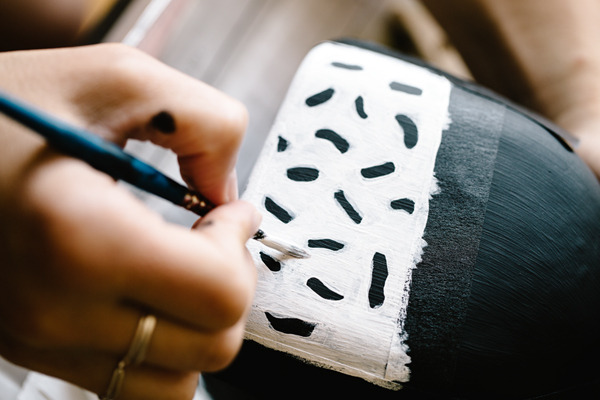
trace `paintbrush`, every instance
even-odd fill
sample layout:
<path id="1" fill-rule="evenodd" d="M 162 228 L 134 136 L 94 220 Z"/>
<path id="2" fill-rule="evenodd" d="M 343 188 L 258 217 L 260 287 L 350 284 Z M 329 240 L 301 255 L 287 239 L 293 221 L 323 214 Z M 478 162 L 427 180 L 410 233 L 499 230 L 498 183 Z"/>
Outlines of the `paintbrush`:
<path id="1" fill-rule="evenodd" d="M 215 207 L 205 196 L 182 185 L 160 172 L 160 171 L 127 153 L 121 147 L 90 132 L 73 126 L 33 106 L 0 91 L 0 111 L 9 117 L 36 132 L 45 138 L 48 144 L 58 151 L 86 162 L 94 168 L 111 176 L 115 179 L 124 181 L 143 190 L 163 198 L 202 217 Z M 295 258 L 306 258 L 310 255 L 301 248 L 281 240 L 269 237 L 265 232 L 259 229 L 252 238 L 269 247 Z"/>

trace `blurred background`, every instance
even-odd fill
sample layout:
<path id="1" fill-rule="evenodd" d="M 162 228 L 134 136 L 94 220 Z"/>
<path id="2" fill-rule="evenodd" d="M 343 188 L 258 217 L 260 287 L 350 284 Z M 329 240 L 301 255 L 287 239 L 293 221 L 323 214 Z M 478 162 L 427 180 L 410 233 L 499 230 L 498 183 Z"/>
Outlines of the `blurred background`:
<path id="1" fill-rule="evenodd" d="M 78 39 L 81 44 L 99 42 L 120 42 L 139 48 L 169 65 L 219 89 L 243 102 L 249 110 L 250 119 L 247 133 L 240 152 L 237 167 L 240 193 L 244 190 L 249 175 L 297 68 L 308 51 L 321 41 L 342 38 L 359 39 L 378 43 L 394 48 L 406 54 L 417 56 L 451 73 L 469 79 L 469 72 L 441 29 L 419 0 L 122 0 L 92 0 Z M 175 157 L 169 152 L 147 143 L 130 142 L 126 149 L 156 166 L 175 179 L 179 178 Z M 151 207 L 164 215 L 167 220 L 185 225 L 193 224 L 194 216 L 150 195 L 137 192 Z"/>

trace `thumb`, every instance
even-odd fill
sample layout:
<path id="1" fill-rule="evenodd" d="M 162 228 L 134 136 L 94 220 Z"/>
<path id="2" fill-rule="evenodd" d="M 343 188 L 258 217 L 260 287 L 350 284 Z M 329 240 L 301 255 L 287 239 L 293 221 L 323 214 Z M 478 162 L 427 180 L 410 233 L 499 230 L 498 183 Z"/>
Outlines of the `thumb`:
<path id="1" fill-rule="evenodd" d="M 220 206 L 214 209 L 205 216 L 197 221 L 191 229 L 210 236 L 218 242 L 224 241 L 228 243 L 231 240 L 245 242 L 253 236 L 259 228 L 260 224 L 262 220 L 262 216 L 256 208 L 251 204 L 245 201 L 237 200 Z"/>

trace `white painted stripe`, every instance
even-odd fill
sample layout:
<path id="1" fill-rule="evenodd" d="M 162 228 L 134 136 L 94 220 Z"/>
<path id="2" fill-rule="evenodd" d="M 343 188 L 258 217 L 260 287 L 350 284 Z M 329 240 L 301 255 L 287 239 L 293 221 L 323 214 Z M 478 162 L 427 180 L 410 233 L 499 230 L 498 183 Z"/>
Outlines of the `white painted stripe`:
<path id="1" fill-rule="evenodd" d="M 448 80 L 423 68 L 395 58 L 344 44 L 323 43 L 312 50 L 298 70 L 250 179 L 244 198 L 263 209 L 263 228 L 271 234 L 296 244 L 306 244 L 309 239 L 329 238 L 345 244 L 342 250 L 310 249 L 311 259 L 282 259 L 280 272 L 272 272 L 266 268 L 259 255 L 260 251 L 277 256 L 254 242 L 249 244 L 259 272 L 257 292 L 247 328 L 247 337 L 267 346 L 296 355 L 310 362 L 365 379 L 385 387 L 398 388 L 410 378 L 404 324 L 410 289 L 412 271 L 420 260 L 424 243 L 423 236 L 429 212 L 429 199 L 438 190 L 434 172 L 435 161 L 443 130 L 449 122 L 448 108 L 451 85 Z M 368 300 L 371 279 L 373 256 L 377 252 L 385 255 L 389 272 L 385 287 L 385 303 L 373 309 Z M 300 319 L 317 324 L 311 336 L 305 337 L 278 332 L 271 327 L 265 316 L 265 311 L 278 316 Z M 396 119 L 397 114 L 406 115 L 418 126 L 419 135 L 416 147 L 406 148 L 403 130 Z M 286 169 L 300 166 L 319 169 L 319 177 L 313 182 L 297 182 L 287 178 Z M 315 137 L 315 131 L 324 128 L 334 130 L 351 144 L 347 152 L 341 153 L 330 141 Z M 344 296 L 341 301 L 324 300 L 305 284 L 315 276 L 329 288 Z M 291 222 L 284 224 L 263 208 L 266 195 L 295 215 Z M 361 224 L 353 222 L 334 198 L 334 192 L 343 190 L 349 201 L 363 217 Z M 396 170 L 388 175 L 372 179 L 361 176 L 361 169 L 385 163 L 392 162 Z M 309 97 L 330 88 L 335 89 L 332 98 L 320 105 L 309 108 L 304 101 Z M 412 213 L 391 208 L 390 202 L 406 197 L 416 202 Z M 405 92 L 391 89 L 391 81 L 421 89 Z M 362 118 L 356 109 L 355 99 L 362 95 L 367 119 Z M 276 150 L 280 135 L 288 141 L 288 148 L 281 153 Z"/>

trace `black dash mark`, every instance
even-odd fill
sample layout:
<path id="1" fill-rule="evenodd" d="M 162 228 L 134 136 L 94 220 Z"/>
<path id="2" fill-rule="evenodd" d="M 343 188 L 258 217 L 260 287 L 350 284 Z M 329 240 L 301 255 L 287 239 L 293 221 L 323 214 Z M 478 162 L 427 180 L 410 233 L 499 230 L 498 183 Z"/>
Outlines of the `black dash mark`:
<path id="1" fill-rule="evenodd" d="M 265 197 L 265 209 L 281 221 L 286 224 L 290 222 L 294 217 L 290 213 L 273 201 L 270 197 Z"/>
<path id="2" fill-rule="evenodd" d="M 301 182 L 310 182 L 316 180 L 319 176 L 319 170 L 314 168 L 302 167 L 294 167 L 296 168 L 291 168 L 287 170 L 287 174 L 288 178 L 294 181 Z"/>
<path id="3" fill-rule="evenodd" d="M 303 337 L 309 337 L 312 333 L 316 325 L 296 318 L 278 318 L 267 312 L 265 312 L 266 317 L 273 328 L 278 331 L 287 334 L 291 334 Z"/>
<path id="4" fill-rule="evenodd" d="M 332 130 L 328 129 L 319 129 L 315 134 L 316 137 L 330 141 L 340 152 L 340 153 L 344 153 L 348 151 L 349 147 L 349 143 L 342 137 L 338 134 Z"/>
<path id="5" fill-rule="evenodd" d="M 267 267 L 270 271 L 277 272 L 281 270 L 281 263 L 277 260 L 263 252 L 260 252 L 260 257 L 263 262 Z"/>
<path id="6" fill-rule="evenodd" d="M 278 138 L 277 152 L 283 152 L 287 149 L 288 145 L 288 141 L 282 137 L 280 135 Z"/>
<path id="7" fill-rule="evenodd" d="M 308 241 L 308 247 L 313 248 L 322 248 L 334 251 L 338 251 L 342 249 L 344 246 L 344 244 L 331 239 L 312 239 Z"/>
<path id="8" fill-rule="evenodd" d="M 416 125 L 411 118 L 405 115 L 400 114 L 395 117 L 397 121 L 400 125 L 403 130 L 404 134 L 404 142 L 407 148 L 411 149 L 415 147 L 418 141 L 418 130 Z"/>
<path id="9" fill-rule="evenodd" d="M 391 202 L 391 208 L 395 210 L 403 210 L 411 214 L 415 211 L 414 210 L 415 204 L 413 200 L 406 198 L 402 198 L 404 199 L 398 199 Z"/>
<path id="10" fill-rule="evenodd" d="M 335 92 L 333 88 L 329 88 L 306 99 L 305 103 L 310 107 L 313 107 L 324 103 L 331 99 L 334 93 Z"/>
<path id="11" fill-rule="evenodd" d="M 362 169 L 361 172 L 362 176 L 369 179 L 375 178 L 391 174 L 395 171 L 395 166 L 392 162 L 388 162 L 383 164 Z"/>
<path id="12" fill-rule="evenodd" d="M 355 104 L 356 110 L 359 116 L 363 119 L 369 118 L 365 111 L 364 108 L 364 100 L 362 96 L 358 96 L 355 101 Z"/>
<path id="13" fill-rule="evenodd" d="M 372 279 L 369 291 L 369 301 L 371 309 L 381 306 L 385 300 L 384 288 L 388 275 L 386 256 L 380 253 L 375 253 L 372 264 Z"/>
<path id="14" fill-rule="evenodd" d="M 340 68 L 351 70 L 360 71 L 358 70 L 363 70 L 363 67 L 362 67 L 358 65 L 347 64 L 339 62 L 332 62 L 331 65 L 335 67 Z"/>
<path id="15" fill-rule="evenodd" d="M 348 215 L 356 224 L 360 224 L 362 221 L 362 217 L 350 203 L 347 199 L 343 190 L 338 190 L 334 195 L 335 200 L 337 201 Z"/>
<path id="16" fill-rule="evenodd" d="M 307 286 L 311 289 L 321 297 L 327 300 L 331 300 L 336 301 L 343 300 L 344 296 L 337 293 L 327 287 L 323 282 L 318 279 L 313 277 L 307 281 Z"/>
<path id="17" fill-rule="evenodd" d="M 391 82 L 390 84 L 390 88 L 395 91 L 398 91 L 403 92 L 408 94 L 420 96 L 422 93 L 422 89 L 412 86 L 404 84 L 397 82 Z"/>

